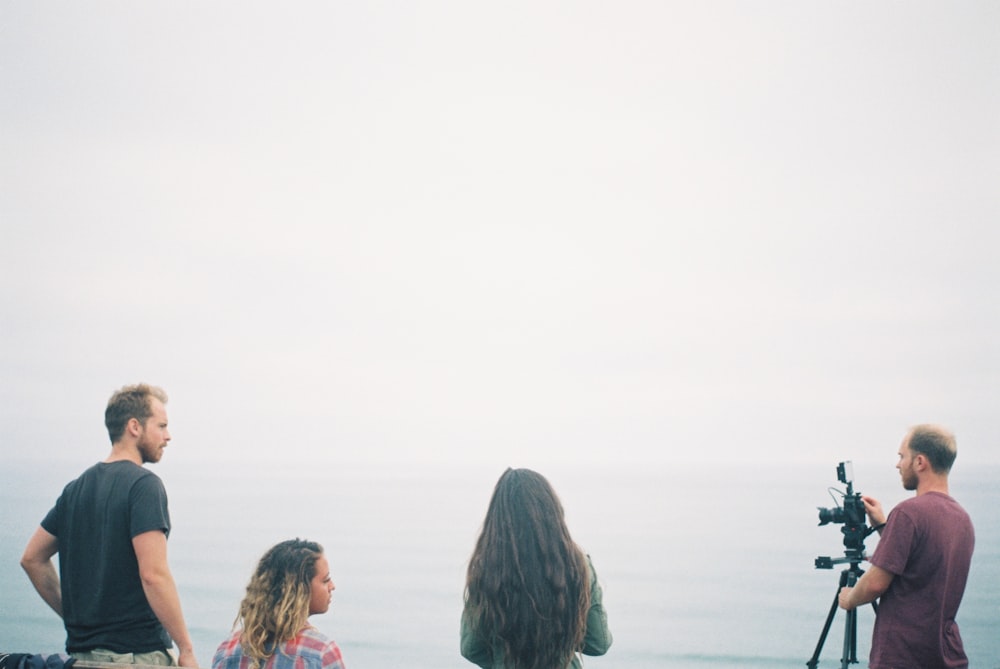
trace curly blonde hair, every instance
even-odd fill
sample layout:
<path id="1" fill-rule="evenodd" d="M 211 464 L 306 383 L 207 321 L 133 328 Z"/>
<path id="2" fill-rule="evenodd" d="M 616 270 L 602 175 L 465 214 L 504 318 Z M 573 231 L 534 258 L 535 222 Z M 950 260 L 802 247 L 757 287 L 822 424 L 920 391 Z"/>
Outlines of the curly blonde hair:
<path id="1" fill-rule="evenodd" d="M 246 594 L 241 603 L 236 622 L 242 629 L 239 641 L 245 655 L 254 661 L 254 666 L 260 666 L 279 650 L 280 645 L 293 639 L 307 623 L 311 593 L 311 582 L 315 575 L 315 564 L 324 552 L 319 543 L 298 539 L 281 542 L 270 549 L 261 559 L 247 587 Z"/>

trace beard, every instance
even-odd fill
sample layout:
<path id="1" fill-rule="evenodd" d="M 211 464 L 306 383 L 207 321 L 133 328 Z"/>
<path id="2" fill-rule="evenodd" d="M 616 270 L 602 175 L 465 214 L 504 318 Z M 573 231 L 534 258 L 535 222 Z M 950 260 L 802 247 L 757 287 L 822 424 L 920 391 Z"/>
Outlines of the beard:
<path id="1" fill-rule="evenodd" d="M 158 445 L 147 439 L 144 433 L 140 438 L 137 444 L 137 448 L 140 454 L 143 464 L 148 463 L 156 463 L 162 458 L 162 448 Z"/>
<path id="2" fill-rule="evenodd" d="M 911 466 L 911 468 L 907 470 L 901 470 L 902 482 L 904 490 L 911 491 L 916 490 L 918 486 L 918 479 Z"/>

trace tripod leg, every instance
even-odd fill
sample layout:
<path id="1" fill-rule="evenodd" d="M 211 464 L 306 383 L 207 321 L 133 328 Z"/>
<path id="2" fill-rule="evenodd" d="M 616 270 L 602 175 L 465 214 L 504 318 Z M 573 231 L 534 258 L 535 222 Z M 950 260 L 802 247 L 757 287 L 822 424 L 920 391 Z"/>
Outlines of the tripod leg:
<path id="1" fill-rule="evenodd" d="M 819 657 L 839 605 L 839 596 L 840 590 L 844 587 L 847 582 L 847 573 L 845 570 L 841 575 L 838 587 L 835 593 L 831 607 L 827 616 L 815 650 L 807 665 L 808 669 L 817 669 Z"/>
<path id="2" fill-rule="evenodd" d="M 844 642 L 841 668 L 848 669 L 848 664 L 858 664 L 856 649 L 857 645 L 857 608 L 847 611 L 845 626 Z M 847 586 L 852 588 L 856 584 L 858 576 L 856 572 L 852 570 L 845 573 L 846 577 Z"/>
<path id="3" fill-rule="evenodd" d="M 845 629 L 841 668 L 848 669 L 848 665 L 852 663 L 857 663 L 856 654 L 856 610 L 846 611 Z"/>

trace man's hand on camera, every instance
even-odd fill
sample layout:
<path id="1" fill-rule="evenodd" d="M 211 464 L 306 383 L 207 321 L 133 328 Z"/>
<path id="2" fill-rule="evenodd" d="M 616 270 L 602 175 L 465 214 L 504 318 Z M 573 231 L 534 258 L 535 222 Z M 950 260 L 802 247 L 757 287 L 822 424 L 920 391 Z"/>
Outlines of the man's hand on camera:
<path id="1" fill-rule="evenodd" d="M 871 525 L 875 528 L 885 524 L 886 520 L 886 516 L 883 511 L 881 503 L 876 499 L 870 496 L 862 495 L 862 500 Z"/>

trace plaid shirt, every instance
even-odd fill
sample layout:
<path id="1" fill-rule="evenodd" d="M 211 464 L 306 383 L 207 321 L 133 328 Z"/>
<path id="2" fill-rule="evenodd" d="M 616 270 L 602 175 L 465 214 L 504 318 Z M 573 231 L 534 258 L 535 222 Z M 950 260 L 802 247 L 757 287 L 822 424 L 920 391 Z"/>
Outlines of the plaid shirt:
<path id="1" fill-rule="evenodd" d="M 293 639 L 281 645 L 271 657 L 264 664 L 262 669 L 345 669 L 340 649 L 334 641 L 328 639 L 314 627 L 306 627 Z M 252 659 L 244 655 L 239 640 L 241 630 L 236 630 L 230 637 L 220 645 L 212 661 L 212 669 L 253 669 L 254 664 Z"/>

